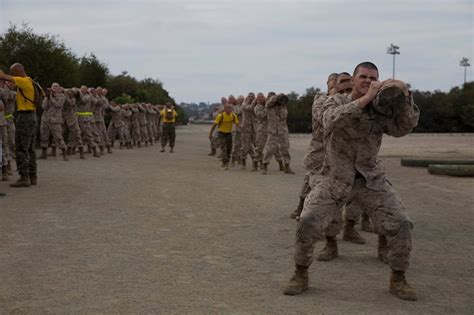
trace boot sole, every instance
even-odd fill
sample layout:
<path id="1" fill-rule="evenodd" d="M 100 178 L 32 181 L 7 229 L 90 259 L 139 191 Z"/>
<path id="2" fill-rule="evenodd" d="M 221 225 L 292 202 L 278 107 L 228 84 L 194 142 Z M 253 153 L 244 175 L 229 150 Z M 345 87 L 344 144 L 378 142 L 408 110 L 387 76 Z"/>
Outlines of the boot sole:
<path id="1" fill-rule="evenodd" d="M 410 301 L 417 301 L 417 296 L 408 296 L 400 294 L 396 289 L 390 289 L 390 293 L 394 295 L 403 300 Z"/>

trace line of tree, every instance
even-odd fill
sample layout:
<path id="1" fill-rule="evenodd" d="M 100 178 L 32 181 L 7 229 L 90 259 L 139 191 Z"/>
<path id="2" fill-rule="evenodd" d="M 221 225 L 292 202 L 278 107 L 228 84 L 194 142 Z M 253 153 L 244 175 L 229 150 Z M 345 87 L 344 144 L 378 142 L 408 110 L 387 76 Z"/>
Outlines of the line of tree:
<path id="1" fill-rule="evenodd" d="M 454 87 L 449 92 L 435 91 L 434 92 L 413 90 L 414 101 L 420 109 L 420 116 L 419 123 L 413 132 L 424 133 L 470 133 L 474 132 L 474 82 L 467 82 L 461 87 Z M 314 96 L 321 89 L 313 88 L 308 88 L 304 94 L 300 96 L 294 92 L 288 94 L 289 99 L 288 112 L 288 124 L 290 132 L 297 133 L 311 133 L 311 108 Z"/>
<path id="2" fill-rule="evenodd" d="M 65 87 L 77 87 L 84 85 L 90 87 L 105 86 L 109 91 L 108 97 L 119 104 L 141 102 L 164 105 L 168 101 L 174 104 L 178 113 L 178 123 L 186 124 L 188 119 L 184 111 L 178 106 L 165 88 L 160 80 L 151 78 L 138 80 L 124 71 L 118 75 L 111 74 L 106 64 L 100 60 L 92 53 L 79 57 L 69 48 L 65 44 L 58 36 L 49 34 L 36 34 L 29 25 L 24 24 L 20 27 L 12 25 L 0 36 L 0 68 L 6 72 L 11 64 L 18 62 L 23 64 L 28 74 L 44 87 L 49 86 L 55 81 Z"/>

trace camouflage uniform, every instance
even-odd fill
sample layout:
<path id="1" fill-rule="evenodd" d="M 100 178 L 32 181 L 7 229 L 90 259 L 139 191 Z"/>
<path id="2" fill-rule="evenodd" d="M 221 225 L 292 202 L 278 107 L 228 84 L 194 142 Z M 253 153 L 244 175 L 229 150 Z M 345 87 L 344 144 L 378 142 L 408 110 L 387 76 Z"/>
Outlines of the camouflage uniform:
<path id="1" fill-rule="evenodd" d="M 124 134 L 122 111 L 122 110 L 120 106 L 116 105 L 117 106 L 110 106 L 110 111 L 111 109 L 112 113 L 111 121 L 108 127 L 108 138 L 112 143 L 118 138 L 122 145 L 125 141 Z"/>
<path id="2" fill-rule="evenodd" d="M 64 104 L 66 100 L 66 96 L 63 94 L 58 94 L 54 96 L 51 95 L 43 99 L 42 106 L 43 112 L 41 117 L 40 130 L 40 142 L 41 148 L 46 149 L 48 146 L 50 134 L 52 135 L 54 144 L 61 149 L 65 149 L 66 145 L 63 138 L 63 132 L 62 127 L 63 119 L 62 112 Z"/>
<path id="3" fill-rule="evenodd" d="M 147 111 L 146 107 L 144 105 L 140 104 L 138 105 L 139 111 L 139 120 L 140 128 L 141 140 L 145 142 L 147 144 L 149 141 L 150 143 L 150 136 L 149 136 L 147 127 L 148 123 L 146 115 Z"/>
<path id="4" fill-rule="evenodd" d="M 108 100 L 106 96 L 102 95 L 101 95 L 99 96 L 98 97 L 99 101 L 97 105 L 100 109 L 98 112 L 99 115 L 97 125 L 98 125 L 99 133 L 103 142 L 105 146 L 110 147 L 110 140 L 108 134 L 107 126 L 106 126 L 104 117 L 105 115 L 105 110 L 110 108 L 109 100 Z"/>
<path id="5" fill-rule="evenodd" d="M 161 138 L 162 133 L 161 128 L 161 114 L 160 116 L 161 109 L 159 105 L 156 105 L 155 108 L 156 114 L 155 119 L 156 137 L 156 141 L 159 142 Z"/>
<path id="6" fill-rule="evenodd" d="M 133 140 L 139 147 L 142 140 L 140 125 L 139 114 L 139 110 L 137 104 L 133 104 L 135 105 L 132 105 L 132 117 L 131 122 L 132 120 L 131 129 L 131 135 Z"/>
<path id="7" fill-rule="evenodd" d="M 268 128 L 267 109 L 265 108 L 265 104 L 261 104 L 257 103 L 254 108 L 254 111 L 257 119 L 256 122 L 256 137 L 255 158 L 257 162 L 262 163 L 263 159 L 263 152 L 268 136 Z M 279 147 L 274 154 L 276 160 L 280 163 L 282 163 L 282 159 Z"/>
<path id="8" fill-rule="evenodd" d="M 77 96 L 77 111 L 78 121 L 81 132 L 83 144 L 87 144 L 92 148 L 97 148 L 97 143 L 93 134 L 92 130 L 92 126 L 91 122 L 93 113 L 91 112 L 91 108 L 92 98 L 90 94 L 84 94 L 75 88 L 73 89 Z"/>
<path id="9" fill-rule="evenodd" d="M 218 128 L 216 128 L 211 136 L 211 150 L 213 151 L 219 149 L 220 149 L 219 133 L 217 129 Z M 214 122 L 217 116 L 217 115 L 223 111 L 223 106 L 221 105 L 219 105 L 217 109 L 214 112 L 213 110 L 213 115 L 212 117 Z"/>
<path id="10" fill-rule="evenodd" d="M 290 161 L 289 146 L 288 127 L 286 122 L 288 111 L 285 105 L 277 105 L 277 95 L 273 95 L 266 103 L 265 106 L 267 110 L 268 128 L 268 136 L 264 147 L 263 156 L 263 163 L 268 164 L 277 151 L 279 149 L 280 149 L 284 163 L 289 165 Z"/>
<path id="11" fill-rule="evenodd" d="M 241 159 L 246 159 L 249 154 L 253 161 L 255 158 L 255 150 L 254 152 L 256 133 L 256 117 L 254 112 L 254 108 L 256 103 L 255 99 L 250 103 L 245 99 L 241 107 L 242 119 L 241 123 L 242 135 L 242 140 Z"/>
<path id="12" fill-rule="evenodd" d="M 1 109 L 0 114 L 0 148 L 1 152 L 0 157 L 0 165 L 5 168 L 8 163 L 9 160 L 8 145 L 7 122 L 5 118 L 5 111 Z M 4 107 L 4 103 L 0 95 L 0 105 Z"/>
<path id="13" fill-rule="evenodd" d="M 8 161 L 14 160 L 16 156 L 15 145 L 15 124 L 13 115 L 15 111 L 16 105 L 16 92 L 13 91 L 7 88 L 3 89 L 0 89 L 4 103 L 5 107 L 5 117 L 7 124 L 7 133 L 8 155 Z"/>
<path id="14" fill-rule="evenodd" d="M 10 95 L 9 90 L 0 88 L 0 103 L 4 105 L 4 110 L 0 112 L 0 141 L 2 148 L 2 154 L 0 157 L 3 166 L 7 166 L 12 159 L 10 151 L 9 143 L 8 122 L 6 118 L 7 114 L 6 113 L 6 104 Z"/>
<path id="15" fill-rule="evenodd" d="M 63 119 L 68 130 L 68 137 L 67 146 L 70 148 L 82 147 L 82 143 L 81 132 L 78 121 L 78 117 L 76 113 L 76 97 L 66 95 L 66 99 L 64 104 L 62 113 Z"/>
<path id="16" fill-rule="evenodd" d="M 232 149 L 231 154 L 232 160 L 236 161 L 240 161 L 241 157 L 242 141 L 242 127 L 239 125 L 235 125 L 233 126 L 232 135 Z M 237 116 L 240 122 L 241 120 L 242 122 L 242 110 L 241 108 L 242 104 L 238 102 L 234 105 L 233 111 Z"/>
<path id="17" fill-rule="evenodd" d="M 351 95 L 338 95 L 329 98 L 319 110 L 322 118 L 325 150 L 323 159 L 318 171 L 318 176 L 313 177 L 310 182 L 312 189 L 305 200 L 304 207 L 297 227 L 294 259 L 297 265 L 310 266 L 316 241 L 323 238 L 324 233 L 330 224 L 340 213 L 342 206 L 350 200 L 354 200 L 363 207 L 372 220 L 377 233 L 386 237 L 388 241 L 388 259 L 390 267 L 396 271 L 405 271 L 408 267 L 411 248 L 411 232 L 412 224 L 406 213 L 399 196 L 385 176 L 383 164 L 377 156 L 384 133 L 397 137 L 405 136 L 417 125 L 419 112 L 411 97 L 407 99 L 399 115 L 393 118 L 376 114 L 369 105 L 364 109 L 360 110 L 357 100 L 352 102 Z"/>
<path id="18" fill-rule="evenodd" d="M 156 138 L 156 133 L 154 121 L 156 113 L 157 114 L 155 110 L 150 106 L 152 105 L 148 105 L 144 108 L 146 108 L 146 118 L 148 123 L 147 125 L 147 129 L 149 137 L 149 141 L 152 146 Z"/>
<path id="19" fill-rule="evenodd" d="M 132 121 L 131 123 L 132 112 L 130 109 L 122 107 L 121 111 L 122 113 L 122 118 L 123 134 L 125 143 L 131 145 L 132 141 L 131 134 L 130 130 L 131 130 Z"/>
<path id="20" fill-rule="evenodd" d="M 92 117 L 91 118 L 91 128 L 92 134 L 96 143 L 98 144 L 102 151 L 104 149 L 105 144 L 104 137 L 103 139 L 101 129 L 102 121 L 102 101 L 99 96 L 91 94 L 91 109 L 93 113 Z"/>

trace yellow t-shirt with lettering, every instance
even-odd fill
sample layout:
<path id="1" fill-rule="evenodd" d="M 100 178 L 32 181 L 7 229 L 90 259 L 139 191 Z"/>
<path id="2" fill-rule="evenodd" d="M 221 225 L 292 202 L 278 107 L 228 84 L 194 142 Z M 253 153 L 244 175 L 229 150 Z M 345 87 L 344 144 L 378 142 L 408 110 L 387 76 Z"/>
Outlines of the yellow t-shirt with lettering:
<path id="1" fill-rule="evenodd" d="M 33 103 L 35 95 L 34 87 L 31 78 L 27 77 L 13 77 L 14 80 L 17 87 L 17 96 L 16 94 L 17 110 L 20 111 L 25 111 L 36 110 L 35 104 Z M 25 94 L 26 98 L 22 95 Z M 19 91 L 20 88 L 22 92 Z"/>
<path id="2" fill-rule="evenodd" d="M 233 124 L 237 124 L 239 123 L 238 118 L 232 111 L 229 115 L 225 112 L 221 112 L 223 113 L 218 114 L 215 120 L 215 124 L 218 126 L 218 131 L 224 133 L 231 133 L 232 131 Z"/>

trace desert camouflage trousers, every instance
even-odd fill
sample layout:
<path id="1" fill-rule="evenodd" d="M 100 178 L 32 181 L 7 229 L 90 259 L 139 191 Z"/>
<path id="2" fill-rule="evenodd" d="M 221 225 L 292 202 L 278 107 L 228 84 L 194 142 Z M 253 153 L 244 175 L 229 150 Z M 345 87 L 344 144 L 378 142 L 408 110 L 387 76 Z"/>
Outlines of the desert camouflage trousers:
<path id="1" fill-rule="evenodd" d="M 246 159 L 249 154 L 253 161 L 256 157 L 254 147 L 255 149 L 255 137 L 256 139 L 255 133 L 250 130 L 248 131 L 243 130 L 245 131 L 242 131 L 241 140 L 241 154 L 240 158 L 242 159 Z"/>
<path id="2" fill-rule="evenodd" d="M 342 192 L 336 187 L 332 179 L 319 178 L 306 198 L 301 216 L 297 226 L 294 260 L 297 265 L 307 266 L 311 264 L 316 241 L 321 240 L 327 235 L 334 233 L 338 225 L 333 222 L 341 221 L 341 214 L 342 206 L 350 200 L 355 202 L 363 208 L 365 213 L 371 218 L 376 233 L 385 236 L 388 242 L 388 261 L 392 270 L 403 271 L 408 270 L 410 254 L 412 248 L 411 239 L 411 232 L 413 224 L 406 213 L 400 197 L 387 180 L 381 190 L 373 190 L 366 187 L 366 182 L 364 178 L 356 178 L 351 190 L 348 194 Z M 334 232 L 329 230 L 334 226 Z"/>
<path id="3" fill-rule="evenodd" d="M 255 160 L 260 163 L 263 161 L 263 153 L 266 141 L 267 141 L 268 136 L 268 132 L 264 131 L 257 131 L 256 139 L 255 154 Z M 282 162 L 282 158 L 281 153 L 279 148 L 275 151 L 274 155 L 275 159 L 279 162 Z"/>
<path id="4" fill-rule="evenodd" d="M 67 129 L 68 131 L 67 146 L 71 148 L 80 147 L 82 147 L 82 142 L 81 131 L 79 125 L 77 117 L 76 119 L 72 119 L 66 120 L 65 125 L 64 125 Z"/>
<path id="5" fill-rule="evenodd" d="M 125 127 L 123 123 L 118 127 L 116 127 L 114 123 L 110 123 L 110 124 L 108 127 L 108 137 L 109 141 L 113 142 L 118 138 L 119 141 L 123 143 L 124 142 L 126 142 L 125 135 L 124 133 Z"/>
<path id="6" fill-rule="evenodd" d="M 2 153 L 0 156 L 0 164 L 5 165 L 7 165 L 9 160 L 11 160 L 11 156 L 9 152 L 8 139 L 8 132 L 7 127 L 5 124 L 4 126 L 0 126 L 0 147 L 2 151 Z"/>
<path id="7" fill-rule="evenodd" d="M 242 132 L 240 131 L 233 131 L 232 134 L 232 150 L 231 157 L 235 160 L 240 160 L 241 156 L 242 142 Z"/>
<path id="8" fill-rule="evenodd" d="M 281 152 L 282 159 L 285 164 L 289 164 L 291 158 L 289 152 L 289 143 L 288 134 L 277 134 L 269 133 L 267 138 L 265 144 L 263 151 L 263 163 L 268 164 L 271 160 L 274 155 L 276 157 L 277 152 Z"/>
<path id="9" fill-rule="evenodd" d="M 40 144 L 41 148 L 47 148 L 49 143 L 50 135 L 53 139 L 53 147 L 58 147 L 65 150 L 66 146 L 63 136 L 63 132 L 62 128 L 61 123 L 52 123 L 41 121 L 40 126 Z"/>
<path id="10" fill-rule="evenodd" d="M 91 121 L 86 117 L 78 117 L 78 121 L 81 133 L 82 139 L 82 143 L 86 145 L 88 145 L 92 148 L 93 148 L 97 147 L 97 143 L 93 134 L 92 125 Z"/>

